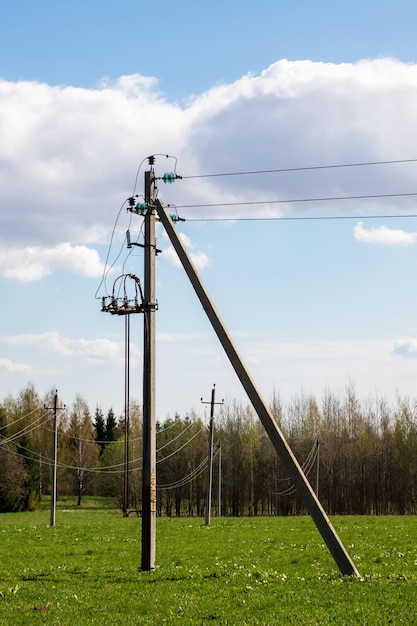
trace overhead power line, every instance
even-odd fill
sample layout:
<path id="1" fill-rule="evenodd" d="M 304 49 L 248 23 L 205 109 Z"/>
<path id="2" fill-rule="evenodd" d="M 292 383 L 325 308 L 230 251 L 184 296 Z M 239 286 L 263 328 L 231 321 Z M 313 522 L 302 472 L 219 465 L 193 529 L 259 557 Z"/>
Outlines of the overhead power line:
<path id="1" fill-rule="evenodd" d="M 382 219 L 417 218 L 417 214 L 391 214 L 387 215 L 379 214 L 373 215 L 365 215 L 315 216 L 278 216 L 256 217 L 235 217 L 199 218 L 187 218 L 186 222 L 227 222 L 256 221 L 303 221 L 350 220 L 363 220 Z"/>
<path id="2" fill-rule="evenodd" d="M 179 452 L 193 441 L 198 435 L 204 431 L 204 427 L 198 431 L 189 439 L 181 446 L 166 456 L 156 461 L 156 464 L 159 464 L 168 459 Z"/>
<path id="3" fill-rule="evenodd" d="M 193 204 L 187 205 L 175 205 L 176 209 L 183 208 L 209 208 L 229 206 L 249 206 L 271 204 L 307 203 L 316 202 L 338 201 L 347 200 L 370 199 L 396 198 L 403 197 L 413 197 L 417 196 L 417 192 L 407 192 L 405 193 L 381 194 L 369 194 L 346 196 L 318 197 L 312 198 L 282 199 L 251 201 L 228 202 L 222 203 Z"/>
<path id="4" fill-rule="evenodd" d="M 417 158 L 412 159 L 390 160 L 383 161 L 361 162 L 342 164 L 338 164 L 284 168 L 280 168 L 251 171 L 243 171 L 223 173 L 203 174 L 197 175 L 181 176 L 182 179 L 210 178 L 217 177 L 223 177 L 266 174 L 318 170 L 345 168 L 369 166 L 374 166 L 394 164 L 412 163 L 417 162 Z"/>
<path id="5" fill-rule="evenodd" d="M 44 411 L 44 407 L 43 406 L 41 407 L 36 407 L 26 414 L 23 415 L 19 417 L 15 420 L 11 422 L 5 424 L 4 426 L 0 427 L 0 431 L 8 429 L 16 423 L 25 419 L 37 411 Z"/>

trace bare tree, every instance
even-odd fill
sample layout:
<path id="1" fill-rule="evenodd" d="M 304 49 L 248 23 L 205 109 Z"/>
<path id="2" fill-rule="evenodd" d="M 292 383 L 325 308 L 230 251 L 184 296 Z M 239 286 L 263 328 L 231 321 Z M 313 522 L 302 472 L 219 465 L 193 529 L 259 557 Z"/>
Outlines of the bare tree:
<path id="1" fill-rule="evenodd" d="M 86 490 L 88 486 L 87 479 L 89 475 L 89 471 L 97 467 L 100 453 L 100 448 L 95 439 L 95 432 L 88 406 L 84 399 L 80 396 L 77 396 L 70 415 L 68 434 L 69 439 L 68 444 L 69 463 L 71 466 L 71 472 L 73 477 L 77 499 L 77 505 L 81 504 L 82 495 Z"/>

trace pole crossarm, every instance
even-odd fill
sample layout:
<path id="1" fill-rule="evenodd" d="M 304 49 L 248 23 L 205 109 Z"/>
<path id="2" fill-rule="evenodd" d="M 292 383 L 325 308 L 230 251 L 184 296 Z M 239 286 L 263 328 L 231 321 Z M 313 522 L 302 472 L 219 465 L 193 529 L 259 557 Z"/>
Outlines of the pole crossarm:
<path id="1" fill-rule="evenodd" d="M 283 464 L 290 475 L 306 508 L 316 525 L 342 574 L 359 576 L 359 573 L 337 534 L 310 484 L 274 418 L 251 377 L 200 278 L 197 271 L 184 246 L 175 228 L 172 220 L 166 208 L 161 200 L 157 198 L 155 202 L 155 206 L 157 213 L 193 287 L 214 330 L 253 406 L 269 436 Z"/>

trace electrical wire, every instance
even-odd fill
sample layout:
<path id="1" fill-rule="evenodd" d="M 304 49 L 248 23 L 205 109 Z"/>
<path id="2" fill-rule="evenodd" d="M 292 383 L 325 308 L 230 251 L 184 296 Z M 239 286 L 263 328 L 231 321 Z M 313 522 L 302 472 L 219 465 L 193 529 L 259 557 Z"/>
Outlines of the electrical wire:
<path id="1" fill-rule="evenodd" d="M 320 216 L 286 216 L 254 217 L 236 218 L 232 217 L 226 218 L 187 218 L 186 222 L 232 222 L 255 221 L 311 221 L 354 220 L 391 219 L 412 218 L 416 218 L 417 214 L 400 214 L 396 215 L 392 214 L 386 215 L 379 214 L 375 215 L 360 215 Z"/>
<path id="2" fill-rule="evenodd" d="M 133 188 L 132 197 L 135 195 L 137 185 L 138 181 L 139 174 L 142 167 L 145 162 L 146 161 L 147 161 L 149 157 L 145 157 L 140 163 L 137 169 L 135 179 Z"/>
<path id="3" fill-rule="evenodd" d="M 194 175 L 182 176 L 182 179 L 194 179 L 203 178 L 224 177 L 252 175 L 293 172 L 330 169 L 359 167 L 368 166 L 373 166 L 393 164 L 413 163 L 417 162 L 417 158 L 413 159 L 389 160 L 384 161 L 362 162 L 342 164 L 297 167 L 289 168 L 281 168 L 252 171 L 245 171 L 221 173 Z"/>
<path id="4" fill-rule="evenodd" d="M 159 452 L 161 451 L 170 445 L 183 435 L 193 424 L 193 422 L 189 422 L 191 423 L 184 429 L 175 437 L 171 440 L 167 442 L 159 448 L 155 451 L 157 452 Z"/>
<path id="5" fill-rule="evenodd" d="M 14 441 L 41 427 L 43 425 L 38 423 L 49 413 L 47 411 L 37 419 L 29 425 L 22 429 L 16 433 L 7 437 L 0 439 L 0 446 L 5 445 Z M 49 421 L 53 419 L 53 414 L 45 421 Z"/>
<path id="6" fill-rule="evenodd" d="M 156 465 L 163 462 L 170 458 L 179 452 L 188 445 L 200 434 L 204 431 L 204 427 L 198 431 L 188 440 L 181 446 L 177 449 L 163 458 L 156 461 Z"/>
<path id="7" fill-rule="evenodd" d="M 53 429 L 47 427 L 45 424 L 53 419 L 53 415 L 50 416 L 46 422 L 38 423 L 41 419 L 47 415 L 47 412 L 42 415 L 32 424 L 11 436 L 6 438 L 0 439 L 0 445 L 6 445 L 14 442 L 20 437 L 37 429 L 42 428 L 49 432 L 53 432 Z M 106 466 L 88 467 L 84 467 L 57 462 L 57 466 L 64 469 L 75 470 L 81 470 L 92 473 L 107 473 L 117 467 L 124 467 L 124 462 L 122 462 Z M 19 452 L 8 449 L 15 454 L 27 460 L 33 460 L 34 457 L 41 458 L 46 465 L 53 465 L 53 460 L 40 453 L 23 446 L 19 446 L 20 450 L 24 450 L 32 456 L 25 455 Z M 76 440 L 80 442 L 100 444 L 100 442 L 94 439 L 75 436 L 58 429 L 59 436 Z M 173 456 L 184 448 L 205 429 L 203 428 L 198 431 L 180 447 L 168 455 L 156 462 L 160 463 Z M 175 441 L 185 433 L 194 423 L 190 421 L 190 424 L 171 440 L 155 451 L 159 452 Z M 130 460 L 128 464 L 141 463 L 142 457 Z M 108 444 L 120 444 L 120 440 L 108 442 L 101 442 Z M 141 438 L 130 439 L 130 443 L 137 441 Z M 122 469 L 111 473 L 123 473 Z"/>
<path id="8" fill-rule="evenodd" d="M 188 484 L 194 480 L 206 470 L 208 461 L 208 456 L 200 464 L 200 465 L 195 468 L 186 476 L 174 482 L 167 484 L 161 485 L 157 485 L 157 490 L 166 490 L 175 489 L 184 486 Z"/>
<path id="9" fill-rule="evenodd" d="M 112 264 L 108 265 L 111 249 L 116 230 L 117 225 L 120 215 L 128 200 L 126 199 L 122 204 L 117 214 L 115 222 L 113 227 L 112 232 L 104 265 L 103 274 L 100 282 L 95 293 L 95 298 L 99 299 L 98 293 L 102 285 L 104 284 L 104 288 L 107 295 L 107 291 L 106 280 L 108 275 L 112 269 L 115 265 L 121 254 L 125 243 L 126 237 L 123 241 L 122 246 L 118 254 Z"/>
<path id="10" fill-rule="evenodd" d="M 125 469 L 115 470 L 113 468 L 124 468 L 125 463 L 123 462 L 106 466 L 85 467 L 81 465 L 73 465 L 61 462 L 57 462 L 57 467 L 60 468 L 70 470 L 82 470 L 88 473 L 104 474 L 123 474 Z M 23 446 L 19 446 L 19 450 L 24 450 L 29 454 L 24 454 L 21 452 L 8 447 L 6 448 L 9 452 L 26 460 L 33 461 L 37 458 L 40 462 L 41 460 L 44 465 L 52 467 L 54 463 L 52 459 Z M 143 459 L 140 457 L 129 461 L 129 465 L 132 464 L 139 463 Z M 139 468 L 131 467 L 129 471 L 134 472 L 139 471 Z"/>
<path id="11" fill-rule="evenodd" d="M 206 456 L 204 460 L 186 476 L 179 480 L 172 483 L 167 484 L 163 485 L 157 485 L 157 490 L 166 490 L 175 489 L 186 485 L 190 483 L 203 473 L 206 469 L 208 464 L 208 456 Z M 219 453 L 219 448 L 216 443 L 213 449 L 213 459 L 215 459 Z"/>
<path id="12" fill-rule="evenodd" d="M 173 421 L 166 426 L 162 426 L 162 428 L 157 422 L 157 426 L 158 430 L 156 431 L 156 435 L 160 434 L 170 429 L 178 424 L 178 421 L 174 420 L 176 421 Z M 184 419 L 188 420 L 189 418 L 187 417 Z"/>
<path id="13" fill-rule="evenodd" d="M 317 458 L 318 454 L 318 449 L 316 443 L 314 443 L 302 466 L 303 473 L 308 476 L 312 469 Z M 279 492 L 275 492 L 268 490 L 269 495 L 279 496 L 292 495 L 297 491 L 297 487 L 293 484 L 287 488 Z M 291 480 L 290 478 L 280 479 L 281 480 Z"/>
<path id="14" fill-rule="evenodd" d="M 46 407 L 43 406 L 41 407 L 36 407 L 31 411 L 28 413 L 20 417 L 13 421 L 8 423 L 0 428 L 0 432 L 3 430 L 10 428 L 10 426 L 12 426 L 20 421 L 21 421 L 32 415 L 35 411 L 42 410 Z"/>
<path id="15" fill-rule="evenodd" d="M 369 194 L 346 196 L 323 197 L 273 200 L 229 202 L 219 203 L 196 204 L 184 205 L 176 205 L 176 208 L 210 208 L 232 206 L 253 206 L 269 204 L 280 204 L 303 203 L 337 201 L 351 200 L 368 199 L 398 198 L 403 197 L 413 197 L 417 196 L 417 192 L 408 192 L 404 193 L 380 194 Z M 233 218 L 228 218 L 228 221 L 233 221 Z M 187 221 L 191 221 L 189 218 Z"/>

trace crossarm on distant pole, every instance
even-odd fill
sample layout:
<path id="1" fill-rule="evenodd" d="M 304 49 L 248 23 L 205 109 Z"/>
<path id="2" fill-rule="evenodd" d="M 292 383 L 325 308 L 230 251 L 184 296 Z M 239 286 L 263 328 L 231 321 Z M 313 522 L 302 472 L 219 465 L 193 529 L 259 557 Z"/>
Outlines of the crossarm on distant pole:
<path id="1" fill-rule="evenodd" d="M 167 210 L 161 200 L 156 199 L 155 206 L 159 217 L 193 287 L 229 359 L 251 402 L 270 438 L 284 466 L 290 475 L 298 491 L 307 510 L 313 519 L 327 546 L 340 570 L 343 575 L 360 575 L 332 525 L 305 475 L 250 375 L 239 354 L 204 286 L 176 230 L 173 222 Z"/>

